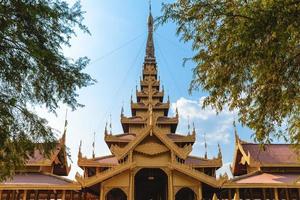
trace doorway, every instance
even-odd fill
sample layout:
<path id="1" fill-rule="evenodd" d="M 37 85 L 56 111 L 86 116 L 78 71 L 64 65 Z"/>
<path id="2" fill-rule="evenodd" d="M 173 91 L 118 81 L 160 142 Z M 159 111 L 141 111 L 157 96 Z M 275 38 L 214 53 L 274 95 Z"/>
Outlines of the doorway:
<path id="1" fill-rule="evenodd" d="M 135 200 L 167 200 L 168 194 L 168 189 L 167 191 L 168 185 L 168 177 L 164 171 L 158 168 L 144 168 L 139 171 L 135 176 Z"/>

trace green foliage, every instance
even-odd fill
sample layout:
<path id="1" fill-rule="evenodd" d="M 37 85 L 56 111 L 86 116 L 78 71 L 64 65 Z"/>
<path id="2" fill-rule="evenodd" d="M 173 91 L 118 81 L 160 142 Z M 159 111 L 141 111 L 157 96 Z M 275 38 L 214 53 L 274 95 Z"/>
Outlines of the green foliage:
<path id="1" fill-rule="evenodd" d="M 232 109 L 237 109 L 239 113 L 239 121 L 255 131 L 255 138 L 258 142 L 265 143 L 270 142 L 274 136 L 283 137 L 295 144 L 300 144 L 300 0 L 177 0 L 176 3 L 163 4 L 163 15 L 157 20 L 162 24 L 170 20 L 177 24 L 177 33 L 184 42 L 191 41 L 195 55 L 190 59 L 196 63 L 193 80 L 190 87 L 191 91 L 202 88 L 209 93 L 204 106 L 213 106 L 220 112 L 226 104 Z"/>
<path id="2" fill-rule="evenodd" d="M 84 68 L 88 63 L 88 58 L 80 58 L 75 61 L 67 58 L 63 55 L 62 47 L 71 45 L 69 43 L 71 36 L 75 35 L 74 28 L 78 27 L 84 32 L 89 33 L 87 28 L 82 24 L 83 16 L 79 2 L 75 3 L 72 7 L 62 0 L 2 0 L 0 3 L 0 181 L 14 174 L 15 170 L 23 166 L 26 161 L 28 155 L 33 152 L 34 148 L 40 148 L 48 156 L 57 141 L 53 130 L 47 125 L 47 121 L 41 118 L 29 109 L 37 105 L 44 106 L 51 112 L 55 113 L 59 103 L 64 103 L 74 109 L 81 105 L 76 100 L 77 95 L 76 90 L 80 88 L 85 87 L 93 83 L 93 81 L 89 75 L 82 72 Z M 44 145 L 36 145 L 39 143 Z"/>

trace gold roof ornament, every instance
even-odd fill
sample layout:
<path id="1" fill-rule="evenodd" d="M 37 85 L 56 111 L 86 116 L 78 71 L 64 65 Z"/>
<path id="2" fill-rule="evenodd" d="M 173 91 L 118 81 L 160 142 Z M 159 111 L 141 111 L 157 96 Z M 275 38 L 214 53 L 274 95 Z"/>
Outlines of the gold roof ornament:
<path id="1" fill-rule="evenodd" d="M 112 117 L 110 113 L 110 122 L 109 126 L 110 130 L 110 135 L 112 135 Z"/>
<path id="2" fill-rule="evenodd" d="M 207 159 L 208 158 L 207 149 L 206 134 L 206 133 L 204 133 L 204 138 L 205 152 L 205 159 Z"/>
<path id="3" fill-rule="evenodd" d="M 193 121 L 193 126 L 192 135 L 195 136 L 196 135 L 195 126 L 194 122 Z"/>
<path id="4" fill-rule="evenodd" d="M 121 117 L 125 116 L 124 115 L 124 108 L 122 104 L 121 113 Z"/>
<path id="5" fill-rule="evenodd" d="M 81 152 L 82 144 L 82 140 L 80 140 L 80 143 L 78 153 L 78 159 L 81 158 L 82 158 L 82 150 Z"/>
<path id="6" fill-rule="evenodd" d="M 219 143 L 218 144 L 218 158 L 222 158 L 222 156 L 221 147 Z"/>
<path id="7" fill-rule="evenodd" d="M 188 135 L 190 135 L 190 117 L 188 115 Z"/>
<path id="8" fill-rule="evenodd" d="M 107 121 L 105 125 L 104 135 L 107 136 L 108 134 L 107 125 Z"/>
<path id="9" fill-rule="evenodd" d="M 92 157 L 95 158 L 95 131 L 94 133 L 94 139 L 92 145 L 93 150 L 92 153 Z"/>
<path id="10" fill-rule="evenodd" d="M 212 200 L 218 200 L 218 198 L 215 192 L 213 195 L 213 196 Z"/>

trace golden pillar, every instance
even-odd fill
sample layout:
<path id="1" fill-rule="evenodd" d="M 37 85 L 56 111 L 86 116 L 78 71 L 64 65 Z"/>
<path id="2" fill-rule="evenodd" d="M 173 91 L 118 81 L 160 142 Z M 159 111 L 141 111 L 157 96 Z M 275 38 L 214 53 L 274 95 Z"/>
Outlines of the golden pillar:
<path id="1" fill-rule="evenodd" d="M 240 198 L 239 188 L 236 188 L 235 191 L 234 200 L 239 200 Z"/>
<path id="2" fill-rule="evenodd" d="M 62 198 L 60 199 L 65 200 L 66 198 L 66 191 L 64 189 L 62 192 Z"/>
<path id="3" fill-rule="evenodd" d="M 100 200 L 104 200 L 104 191 L 103 184 L 100 184 L 100 193 L 99 198 Z"/>
<path id="4" fill-rule="evenodd" d="M 202 183 L 199 184 L 198 193 L 198 200 L 202 200 L 203 198 L 202 187 Z"/>
<path id="5" fill-rule="evenodd" d="M 130 173 L 129 177 L 130 175 L 129 182 L 129 198 L 130 200 L 134 200 L 134 173 L 132 172 L 130 172 Z"/>
<path id="6" fill-rule="evenodd" d="M 24 190 L 23 195 L 23 196 L 22 200 L 26 200 L 27 198 L 27 190 Z M 0 199 L 1 200 L 1 196 Z"/>
<path id="7" fill-rule="evenodd" d="M 287 187 L 285 190 L 286 198 L 286 200 L 290 200 L 289 189 Z"/>
<path id="8" fill-rule="evenodd" d="M 169 193 L 168 197 L 169 195 L 169 200 L 173 200 L 174 199 L 173 184 L 173 174 L 171 170 L 168 174 L 168 180 L 169 178 L 168 185 L 168 195 Z"/>
<path id="9" fill-rule="evenodd" d="M 275 200 L 279 200 L 278 189 L 276 188 L 274 188 L 274 196 Z"/>

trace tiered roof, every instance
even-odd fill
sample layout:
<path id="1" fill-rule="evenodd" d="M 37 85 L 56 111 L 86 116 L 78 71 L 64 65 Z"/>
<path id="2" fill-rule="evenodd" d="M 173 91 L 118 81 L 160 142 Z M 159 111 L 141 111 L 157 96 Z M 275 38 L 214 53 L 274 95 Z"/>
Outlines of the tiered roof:
<path id="1" fill-rule="evenodd" d="M 86 187 L 100 182 L 135 165 L 132 161 L 132 154 L 134 152 L 148 156 L 153 156 L 169 152 L 172 157 L 174 164 L 174 168 L 178 168 L 181 172 L 186 173 L 195 178 L 203 180 L 210 184 L 219 185 L 214 176 L 214 170 L 222 166 L 222 157 L 220 152 L 219 157 L 211 159 L 190 156 L 196 136 L 195 130 L 184 135 L 176 133 L 177 126 L 179 121 L 178 111 L 176 109 L 176 115 L 171 117 L 168 115 L 170 107 L 170 101 L 168 97 L 164 102 L 164 91 L 160 84 L 157 73 L 157 67 L 153 39 L 153 18 L 150 11 L 148 19 L 148 35 L 145 55 L 140 84 L 136 91 L 136 102 L 131 98 L 131 116 L 125 116 L 122 108 L 121 117 L 121 122 L 124 133 L 118 134 L 113 134 L 105 128 L 104 135 L 105 141 L 111 152 L 111 155 L 102 157 L 86 158 L 79 151 L 78 158 L 78 165 L 85 170 L 84 177 L 77 175 L 77 180 Z M 209 175 L 204 173 L 204 168 L 208 168 L 213 172 Z"/>
<path id="2" fill-rule="evenodd" d="M 256 171 L 257 170 L 274 168 L 285 167 L 286 170 L 292 168 L 300 168 L 300 151 L 294 148 L 293 145 L 287 144 L 266 144 L 264 145 L 246 142 L 241 140 L 236 133 L 236 145 L 234 158 L 232 167 L 232 171 L 235 176 L 242 175 L 250 171 L 249 169 Z"/>
<path id="3" fill-rule="evenodd" d="M 68 179 L 61 177 L 64 176 L 68 176 L 71 168 L 68 164 L 67 157 L 65 142 L 66 142 L 66 126 L 63 135 L 57 142 L 56 146 L 52 152 L 51 152 L 49 157 L 46 157 L 42 150 L 36 149 L 29 157 L 25 164 L 25 169 L 17 170 L 15 175 L 9 180 L 0 183 L 0 189 L 19 190 L 45 190 L 49 189 L 54 190 L 81 190 L 81 185 Z"/>
<path id="4" fill-rule="evenodd" d="M 235 137 L 236 137 L 234 158 L 232 166 L 232 172 L 235 177 L 224 185 L 225 188 L 229 188 L 240 187 L 240 188 L 255 187 L 259 188 L 262 187 L 268 188 L 269 187 L 300 187 L 300 171 L 299 173 L 300 165 L 300 151 L 289 144 L 267 144 L 263 145 L 259 144 L 251 143 L 241 140 L 236 132 Z"/>

